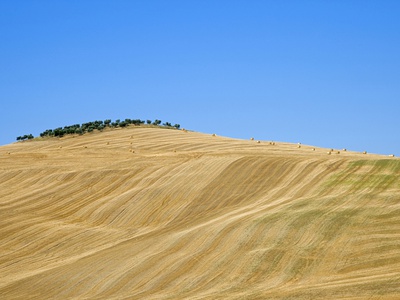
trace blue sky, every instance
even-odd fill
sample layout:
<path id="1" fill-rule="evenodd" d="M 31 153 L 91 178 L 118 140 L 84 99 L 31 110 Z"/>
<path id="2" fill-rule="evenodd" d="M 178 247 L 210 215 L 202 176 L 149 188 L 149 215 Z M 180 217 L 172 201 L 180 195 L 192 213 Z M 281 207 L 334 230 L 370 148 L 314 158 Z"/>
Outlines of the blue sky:
<path id="1" fill-rule="evenodd" d="M 192 130 L 237 138 L 282 141 L 376 153 L 400 155 L 400 1 L 337 0 L 333 1 L 255 1 L 220 0 L 164 1 L 143 0 L 139 1 L 81 1 L 1 0 L 0 5 L 0 146 L 13 142 L 17 136 L 31 133 L 36 136 L 44 130 L 94 120 L 135 118 L 167 121 Z"/>

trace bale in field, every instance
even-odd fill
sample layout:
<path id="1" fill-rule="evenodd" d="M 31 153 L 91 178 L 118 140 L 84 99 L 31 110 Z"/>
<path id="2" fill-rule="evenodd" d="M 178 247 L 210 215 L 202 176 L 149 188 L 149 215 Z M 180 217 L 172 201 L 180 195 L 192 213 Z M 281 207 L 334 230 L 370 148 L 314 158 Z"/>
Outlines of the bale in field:
<path id="1" fill-rule="evenodd" d="M 361 153 L 366 154 L 367 154 L 367 151 L 364 151 Z"/>
<path id="2" fill-rule="evenodd" d="M 254 137 L 252 137 L 249 139 L 253 141 L 254 139 Z"/>

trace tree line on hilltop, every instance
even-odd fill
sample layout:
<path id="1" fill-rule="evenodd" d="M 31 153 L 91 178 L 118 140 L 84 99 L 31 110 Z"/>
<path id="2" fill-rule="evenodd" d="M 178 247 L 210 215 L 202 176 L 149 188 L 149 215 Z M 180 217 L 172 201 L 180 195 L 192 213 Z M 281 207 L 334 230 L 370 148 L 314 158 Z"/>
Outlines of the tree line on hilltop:
<path id="1" fill-rule="evenodd" d="M 169 122 L 162 123 L 162 121 L 157 119 L 155 121 L 147 120 L 146 121 L 138 119 L 126 119 L 122 121 L 119 119 L 112 121 L 111 119 L 107 119 L 103 121 L 96 121 L 79 124 L 70 125 L 53 129 L 48 129 L 41 133 L 40 132 L 40 137 L 62 137 L 68 134 L 77 134 L 82 135 L 88 132 L 92 132 L 95 130 L 101 131 L 107 128 L 128 127 L 126 126 L 133 125 L 139 126 L 143 124 L 157 126 L 162 126 L 168 128 L 174 128 L 179 129 L 181 125 L 177 124 L 173 125 Z M 35 137 L 31 134 L 28 135 L 18 136 L 16 141 L 21 141 L 34 138 Z"/>

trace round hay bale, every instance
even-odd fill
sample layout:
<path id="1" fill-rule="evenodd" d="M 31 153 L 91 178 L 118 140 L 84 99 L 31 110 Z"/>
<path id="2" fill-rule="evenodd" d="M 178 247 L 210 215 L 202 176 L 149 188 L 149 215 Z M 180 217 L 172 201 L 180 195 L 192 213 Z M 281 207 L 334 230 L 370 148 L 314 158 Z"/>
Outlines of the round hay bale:
<path id="1" fill-rule="evenodd" d="M 254 139 L 254 137 L 252 137 L 249 139 L 253 141 Z"/>
<path id="2" fill-rule="evenodd" d="M 362 154 L 367 154 L 367 151 L 363 151 Z"/>

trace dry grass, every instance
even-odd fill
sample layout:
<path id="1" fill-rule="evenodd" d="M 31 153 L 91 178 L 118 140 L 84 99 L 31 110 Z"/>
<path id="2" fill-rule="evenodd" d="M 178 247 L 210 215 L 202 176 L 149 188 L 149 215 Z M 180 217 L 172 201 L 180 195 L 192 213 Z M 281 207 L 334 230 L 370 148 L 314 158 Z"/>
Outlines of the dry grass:
<path id="1" fill-rule="evenodd" d="M 257 143 L 192 132 L 151 128 L 129 128 L 73 137 L 24 142 L 0 147 L 0 299 L 400 299 L 400 159 L 344 151 L 339 155 L 326 155 L 328 150 L 304 145 L 299 149 L 290 144 Z"/>

